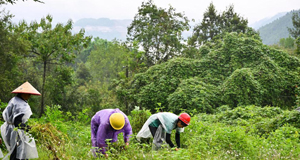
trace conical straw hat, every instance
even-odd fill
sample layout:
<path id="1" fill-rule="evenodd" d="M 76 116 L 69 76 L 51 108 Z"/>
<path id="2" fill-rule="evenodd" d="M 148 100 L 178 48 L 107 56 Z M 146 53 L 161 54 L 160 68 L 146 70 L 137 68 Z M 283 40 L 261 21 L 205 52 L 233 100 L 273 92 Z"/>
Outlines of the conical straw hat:
<path id="1" fill-rule="evenodd" d="M 26 82 L 24 83 L 13 91 L 10 93 L 23 93 L 35 95 L 42 95 L 28 82 Z"/>

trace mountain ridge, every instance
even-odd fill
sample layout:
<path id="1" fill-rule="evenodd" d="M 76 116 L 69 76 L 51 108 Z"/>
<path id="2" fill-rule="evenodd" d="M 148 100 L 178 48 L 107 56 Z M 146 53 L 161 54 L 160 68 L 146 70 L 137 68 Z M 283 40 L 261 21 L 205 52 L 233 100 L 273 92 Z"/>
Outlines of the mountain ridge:
<path id="1" fill-rule="evenodd" d="M 115 39 L 123 41 L 127 40 L 126 39 L 127 31 L 127 27 L 131 24 L 132 20 L 130 19 L 121 19 L 99 18 L 98 19 L 92 18 L 83 18 L 76 21 L 74 24 L 73 32 L 77 32 L 84 27 L 86 35 L 106 39 L 110 41 Z M 260 20 L 248 26 L 253 28 L 259 32 L 262 40 L 264 44 L 269 45 L 277 44 L 281 38 L 287 38 L 289 35 L 287 27 L 293 28 L 292 21 L 292 14 L 295 12 L 300 12 L 300 10 L 293 10 L 289 12 L 281 12 L 271 17 L 267 17 Z M 183 33 L 184 38 L 190 37 L 192 33 L 191 31 L 193 27 L 190 30 Z"/>

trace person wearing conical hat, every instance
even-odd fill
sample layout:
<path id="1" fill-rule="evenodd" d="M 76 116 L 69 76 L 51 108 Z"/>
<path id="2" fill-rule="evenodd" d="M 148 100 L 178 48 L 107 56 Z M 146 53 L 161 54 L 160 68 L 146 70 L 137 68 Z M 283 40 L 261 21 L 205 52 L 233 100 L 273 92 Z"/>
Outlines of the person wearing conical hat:
<path id="1" fill-rule="evenodd" d="M 26 82 L 11 92 L 17 95 L 11 99 L 3 112 L 3 118 L 5 122 L 1 127 L 1 132 L 2 138 L 6 146 L 9 153 L 2 159 L 8 159 L 8 156 L 10 156 L 10 160 L 25 159 L 29 159 L 38 158 L 38 155 L 34 139 L 27 132 L 30 128 L 26 123 L 32 114 L 31 108 L 27 102 L 31 95 L 41 95 L 29 82 Z"/>
<path id="2" fill-rule="evenodd" d="M 129 121 L 128 117 L 121 111 L 117 108 L 115 109 L 104 109 L 99 111 L 92 117 L 91 122 L 91 138 L 94 156 L 97 157 L 100 152 L 106 157 L 108 157 L 108 155 L 105 148 L 107 147 L 106 140 L 111 139 L 110 143 L 116 142 L 119 133 L 123 132 L 124 141 L 126 146 L 130 145 L 129 144 L 129 140 L 130 136 L 132 133 L 132 128 Z"/>

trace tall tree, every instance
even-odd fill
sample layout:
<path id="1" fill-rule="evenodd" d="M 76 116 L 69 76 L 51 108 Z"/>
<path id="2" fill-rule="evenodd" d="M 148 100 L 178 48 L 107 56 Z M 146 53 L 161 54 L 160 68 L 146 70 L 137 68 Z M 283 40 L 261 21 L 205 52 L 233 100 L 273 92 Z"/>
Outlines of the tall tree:
<path id="1" fill-rule="evenodd" d="M 42 90 L 41 108 L 40 117 L 44 112 L 44 104 L 45 86 L 47 74 L 47 69 L 48 65 L 62 65 L 68 62 L 72 62 L 75 57 L 75 51 L 80 49 L 82 45 L 85 46 L 90 42 L 91 37 L 84 37 L 84 30 L 80 30 L 79 33 L 75 34 L 72 33 L 72 28 L 73 24 L 71 20 L 70 20 L 65 24 L 58 23 L 55 27 L 52 27 L 52 16 L 48 15 L 47 14 L 46 18 L 42 18 L 39 23 L 33 22 L 29 25 L 24 21 L 20 23 L 18 27 L 22 30 L 23 28 L 22 37 L 27 40 L 31 43 L 29 51 L 31 56 L 35 58 L 38 61 L 42 63 L 43 67 Z"/>
<path id="2" fill-rule="evenodd" d="M 191 45 L 201 45 L 207 42 L 212 40 L 216 37 L 219 37 L 223 35 L 227 32 L 235 32 L 240 33 L 257 34 L 253 29 L 248 27 L 248 20 L 242 17 L 234 11 L 234 7 L 235 6 L 231 5 L 225 11 L 220 14 L 218 14 L 213 3 L 210 3 L 210 4 L 203 17 L 202 22 L 194 27 L 192 36 L 189 39 L 188 43 Z"/>
<path id="3" fill-rule="evenodd" d="M 135 41 L 142 47 L 144 51 L 144 55 L 147 62 L 147 66 L 150 66 L 156 63 L 164 62 L 171 58 L 180 54 L 183 47 L 182 41 L 183 39 L 182 32 L 189 29 L 188 20 L 182 13 L 177 13 L 175 9 L 171 6 L 167 9 L 159 8 L 154 4 L 152 0 L 146 2 L 142 2 L 141 8 L 139 6 L 138 12 L 135 16 L 133 21 L 128 28 L 127 39 L 131 44 Z"/>
<path id="4" fill-rule="evenodd" d="M 292 21 L 294 28 L 288 28 L 289 33 L 293 36 L 291 37 L 293 37 L 297 40 L 295 41 L 296 43 L 296 54 L 300 55 L 300 15 L 299 17 L 300 12 L 295 12 L 292 17 Z"/>
<path id="5" fill-rule="evenodd" d="M 281 38 L 279 42 L 279 45 L 285 48 L 294 48 L 295 39 L 293 39 L 293 38 L 289 36 L 288 38 Z"/>
<path id="6" fill-rule="evenodd" d="M 300 16 L 300 11 L 298 12 L 293 13 L 292 19 L 293 27 L 295 28 L 288 28 L 289 33 L 291 34 L 293 38 L 297 39 L 300 35 L 300 18 L 299 14 Z"/>
<path id="7" fill-rule="evenodd" d="M 296 54 L 300 55 L 300 38 L 299 36 L 296 40 Z"/>
<path id="8" fill-rule="evenodd" d="M 189 44 L 192 44 L 196 42 L 201 45 L 202 44 L 210 40 L 214 37 L 220 33 L 221 18 L 220 15 L 218 15 L 217 11 L 214 6 L 213 3 L 210 3 L 210 4 L 203 16 L 202 22 L 198 25 L 197 24 L 194 28 L 192 37 L 189 40 Z"/>
<path id="9" fill-rule="evenodd" d="M 20 83 L 24 83 L 23 79 L 21 77 L 22 73 L 21 69 L 23 68 L 18 65 L 18 61 L 20 60 L 21 53 L 22 54 L 27 51 L 26 50 L 26 44 L 25 42 L 20 40 L 17 33 L 14 32 L 13 27 L 11 20 L 11 18 L 14 16 L 7 13 L 4 11 L 0 11 L 0 76 L 0 96 L 1 100 L 6 101 L 8 101 L 11 97 L 12 96 L 8 94 L 6 94 L 10 92 L 12 88 L 17 87 Z"/>
<path id="10" fill-rule="evenodd" d="M 245 19 L 235 12 L 234 11 L 234 7 L 235 6 L 231 5 L 227 8 L 228 9 L 221 14 L 223 15 L 220 15 L 221 19 L 220 27 L 222 32 L 232 32 L 245 33 L 247 30 L 248 26 L 248 21 L 249 20 Z"/>
<path id="11" fill-rule="evenodd" d="M 123 61 L 125 61 L 128 52 L 126 48 L 119 43 L 121 42 L 116 41 L 112 41 L 112 42 L 105 40 L 96 38 L 94 43 L 96 43 L 97 44 L 88 57 L 87 63 L 86 63 L 90 70 L 90 72 L 95 81 L 105 82 L 110 83 L 113 79 L 118 77 L 119 72 L 120 72 L 125 69 L 123 65 Z"/>

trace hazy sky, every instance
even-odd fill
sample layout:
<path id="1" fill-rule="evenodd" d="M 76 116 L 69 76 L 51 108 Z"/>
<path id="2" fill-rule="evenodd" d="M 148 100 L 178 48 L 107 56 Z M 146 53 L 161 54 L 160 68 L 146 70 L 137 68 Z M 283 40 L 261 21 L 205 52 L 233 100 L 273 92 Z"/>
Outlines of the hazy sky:
<path id="1" fill-rule="evenodd" d="M 10 11 L 10 13 L 15 15 L 14 21 L 18 21 L 24 18 L 26 21 L 39 20 L 49 14 L 53 16 L 55 22 L 65 22 L 69 19 L 75 21 L 82 18 L 92 18 L 129 19 L 133 19 L 135 14 L 138 12 L 138 7 L 142 5 L 143 0 L 42 0 L 45 4 L 34 2 L 30 0 L 24 2 L 20 0 L 16 3 L 18 4 L 2 6 L 6 11 Z M 229 5 L 233 4 L 236 12 L 245 18 L 247 18 L 250 24 L 251 24 L 264 18 L 273 16 L 280 12 L 286 12 L 300 9 L 300 0 L 154 0 L 154 2 L 158 7 L 167 8 L 171 5 L 178 12 L 184 12 L 189 20 L 194 19 L 197 23 L 201 21 L 203 14 L 208 7 L 210 2 L 213 2 L 219 12 L 225 10 Z"/>

